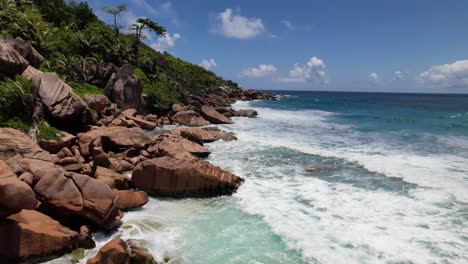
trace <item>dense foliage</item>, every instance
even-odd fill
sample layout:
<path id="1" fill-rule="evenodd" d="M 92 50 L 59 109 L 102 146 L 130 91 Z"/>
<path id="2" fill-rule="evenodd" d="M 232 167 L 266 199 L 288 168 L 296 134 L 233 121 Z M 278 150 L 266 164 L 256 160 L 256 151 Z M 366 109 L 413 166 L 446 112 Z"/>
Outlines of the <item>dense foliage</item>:
<path id="1" fill-rule="evenodd" d="M 117 33 L 114 27 L 106 25 L 97 18 L 86 2 L 82 2 L 58 0 L 0 0 L 0 35 L 18 37 L 31 41 L 38 50 L 47 60 L 41 70 L 57 72 L 65 81 L 73 83 L 72 87 L 89 88 L 88 84 L 99 87 L 88 92 L 99 93 L 99 89 L 103 89 L 106 81 L 99 77 L 104 76 L 106 71 L 118 69 L 123 63 L 130 63 L 140 70 L 136 73 L 142 78 L 150 109 L 166 106 L 176 102 L 183 102 L 187 103 L 191 94 L 197 95 L 207 91 L 212 88 L 226 84 L 224 80 L 203 68 L 184 61 L 174 57 L 168 53 L 161 53 L 152 49 L 144 43 L 139 41 L 141 30 L 131 34 L 125 34 Z M 165 34 L 165 28 L 152 21 L 138 18 L 135 24 L 138 28 L 149 28 L 159 35 Z M 87 92 L 85 88 L 76 91 L 81 95 Z"/>

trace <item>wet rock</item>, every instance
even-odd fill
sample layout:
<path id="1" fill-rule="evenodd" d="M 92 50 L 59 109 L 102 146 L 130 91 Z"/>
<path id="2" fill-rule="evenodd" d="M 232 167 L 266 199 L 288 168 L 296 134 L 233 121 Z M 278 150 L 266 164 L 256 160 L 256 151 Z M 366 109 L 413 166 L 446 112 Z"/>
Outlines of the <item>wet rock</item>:
<path id="1" fill-rule="evenodd" d="M 205 105 L 201 107 L 200 112 L 203 117 L 204 118 L 210 122 L 214 124 L 232 124 L 233 122 L 228 118 L 221 114 L 212 107 L 210 106 Z"/>
<path id="2" fill-rule="evenodd" d="M 224 140 L 228 141 L 232 140 L 236 140 L 236 138 L 233 133 L 203 129 L 195 128 L 182 128 L 178 129 L 175 129 L 171 130 L 171 134 L 179 135 L 183 137 L 188 139 L 191 138 L 196 138 L 200 140 L 205 143 L 208 143 L 213 142 L 217 140 Z"/>
<path id="3" fill-rule="evenodd" d="M 141 247 L 133 242 L 127 242 L 121 239 L 113 239 L 103 246 L 99 251 L 95 257 L 88 259 L 87 264 L 112 264 L 116 263 L 123 264 L 154 264 L 156 263 L 152 256 L 148 253 Z"/>
<path id="4" fill-rule="evenodd" d="M 236 191 L 243 181 L 243 179 L 235 175 L 207 162 L 196 159 L 177 159 L 166 155 L 165 157 L 157 158 L 141 162 L 135 168 L 132 179 L 136 187 L 150 194 L 158 196 L 179 197 L 208 197 L 222 195 L 229 195 Z"/>
<path id="5" fill-rule="evenodd" d="M 127 211 L 136 208 L 141 207 L 146 204 L 149 200 L 148 196 L 145 192 L 141 191 L 121 190 L 114 190 L 114 192 L 119 198 L 118 206 L 120 210 Z"/>
<path id="6" fill-rule="evenodd" d="M 250 109 L 243 109 L 235 111 L 235 114 L 238 116 L 251 118 L 255 118 L 258 114 L 257 111 Z"/>

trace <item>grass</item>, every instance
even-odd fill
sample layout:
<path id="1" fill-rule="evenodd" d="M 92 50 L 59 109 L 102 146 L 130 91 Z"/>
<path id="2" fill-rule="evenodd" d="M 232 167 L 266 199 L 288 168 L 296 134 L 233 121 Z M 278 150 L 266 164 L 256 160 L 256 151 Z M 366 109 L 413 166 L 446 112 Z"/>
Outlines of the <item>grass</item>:
<path id="1" fill-rule="evenodd" d="M 86 83 L 78 83 L 74 82 L 69 85 L 72 87 L 72 88 L 75 94 L 76 94 L 81 97 L 82 97 L 88 94 L 104 94 L 104 90 L 94 85 Z"/>
<path id="2" fill-rule="evenodd" d="M 39 126 L 39 139 L 46 140 L 51 140 L 60 141 L 62 136 L 62 131 L 54 127 L 50 126 L 44 122 L 41 122 Z"/>

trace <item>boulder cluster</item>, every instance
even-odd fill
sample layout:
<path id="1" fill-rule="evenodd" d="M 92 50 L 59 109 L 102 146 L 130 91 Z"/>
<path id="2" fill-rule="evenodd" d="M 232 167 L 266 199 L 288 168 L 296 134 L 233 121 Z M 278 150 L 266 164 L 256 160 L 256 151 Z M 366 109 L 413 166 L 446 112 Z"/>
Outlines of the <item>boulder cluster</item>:
<path id="1" fill-rule="evenodd" d="M 175 104 L 162 116 L 147 113 L 141 82 L 127 63 L 120 70 L 109 77 L 104 94 L 88 94 L 82 98 L 76 95 L 71 88 L 54 73 L 44 73 L 37 69 L 44 59 L 28 42 L 18 39 L 0 39 L 0 78 L 11 78 L 19 74 L 31 81 L 42 109 L 50 122 L 58 123 L 66 130 L 59 140 L 41 140 L 37 142 L 24 133 L 11 128 L 0 128 L 0 258 L 6 262 L 35 261 L 67 253 L 79 248 L 89 249 L 95 247 L 91 232 L 98 230 L 113 230 L 118 228 L 125 211 L 144 206 L 149 200 L 148 195 L 163 197 L 208 197 L 233 194 L 244 180 L 237 176 L 201 159 L 208 156 L 211 152 L 203 145 L 217 140 L 236 140 L 234 134 L 221 131 L 214 127 L 205 127 L 211 124 L 232 124 L 231 116 L 254 117 L 258 114 L 253 110 L 234 110 L 229 105 L 237 100 L 273 99 L 272 95 L 241 89 L 226 91 L 223 95 L 215 93 L 201 96 L 192 96 L 190 105 Z M 116 239 L 105 245 L 94 258 L 89 259 L 87 263 L 154 263 L 154 259 L 134 241 Z M 147 132 L 164 125 L 184 125 L 168 132 Z M 132 177 L 125 176 L 124 172 L 130 172 Z"/>

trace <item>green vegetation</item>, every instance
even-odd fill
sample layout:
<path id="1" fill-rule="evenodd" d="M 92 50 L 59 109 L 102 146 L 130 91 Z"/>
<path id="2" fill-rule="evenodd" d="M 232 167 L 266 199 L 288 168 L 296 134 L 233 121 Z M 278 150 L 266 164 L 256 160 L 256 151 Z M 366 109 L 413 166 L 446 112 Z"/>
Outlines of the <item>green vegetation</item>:
<path id="1" fill-rule="evenodd" d="M 32 122 L 35 103 L 35 96 L 34 91 L 30 82 L 18 76 L 15 81 L 0 81 L 0 123 L 10 127 L 19 122 L 27 124 Z"/>
<path id="2" fill-rule="evenodd" d="M 34 47 L 47 59 L 40 70 L 56 72 L 73 87 L 76 93 L 82 96 L 88 93 L 102 93 L 110 73 L 116 70 L 124 63 L 129 63 L 134 66 L 135 72 L 142 80 L 144 90 L 150 111 L 155 112 L 174 103 L 190 103 L 190 95 L 199 95 L 205 93 L 211 89 L 224 85 L 232 88 L 237 87 L 235 83 L 225 81 L 210 71 L 177 58 L 168 53 L 161 53 L 152 49 L 141 40 L 145 39 L 143 32 L 145 28 L 159 36 L 166 34 L 165 28 L 150 19 L 138 18 L 132 28 L 134 31 L 130 34 L 123 34 L 118 32 L 117 16 L 124 10 L 126 6 L 108 7 L 106 11 L 115 17 L 114 25 L 108 26 L 98 19 L 86 2 L 55 0 L 0 0 L 0 35 L 4 36 L 19 37 L 32 42 Z M 22 95 L 15 95 L 18 100 L 25 99 Z M 0 115 L 12 115 L 5 112 L 5 106 Z M 13 113 L 19 113 L 16 108 L 11 108 Z M 9 85 L 1 84 L 2 89 Z M 23 116 L 18 118 L 23 121 Z"/>
<path id="3" fill-rule="evenodd" d="M 75 83 L 74 82 L 70 83 L 70 85 L 72 88 L 75 94 L 76 94 L 81 97 L 85 96 L 87 94 L 103 94 L 103 90 L 94 85 L 86 83 Z"/>
<path id="4" fill-rule="evenodd" d="M 42 122 L 39 123 L 39 132 L 38 139 L 41 140 L 41 139 L 46 140 L 51 140 L 60 141 L 60 140 L 62 136 L 62 131 L 54 127 L 53 127 L 42 121 Z"/>

